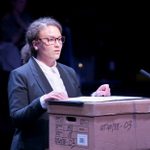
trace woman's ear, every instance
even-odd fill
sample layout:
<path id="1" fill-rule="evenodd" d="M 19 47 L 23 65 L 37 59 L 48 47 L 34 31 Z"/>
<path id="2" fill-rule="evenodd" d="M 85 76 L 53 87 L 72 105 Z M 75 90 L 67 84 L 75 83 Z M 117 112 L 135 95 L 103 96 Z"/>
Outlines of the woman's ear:
<path id="1" fill-rule="evenodd" d="M 32 43 L 35 50 L 38 50 L 37 43 L 38 42 L 34 41 Z"/>

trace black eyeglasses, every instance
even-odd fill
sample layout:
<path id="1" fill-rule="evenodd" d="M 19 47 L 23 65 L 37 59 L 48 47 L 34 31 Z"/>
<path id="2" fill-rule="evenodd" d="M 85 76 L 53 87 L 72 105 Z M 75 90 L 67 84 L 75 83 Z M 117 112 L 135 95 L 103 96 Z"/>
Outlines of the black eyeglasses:
<path id="1" fill-rule="evenodd" d="M 65 41 L 65 36 L 61 36 L 57 38 L 53 37 L 51 37 L 39 38 L 37 39 L 43 42 L 43 43 L 49 46 L 50 45 L 54 45 L 57 41 L 59 44 L 63 44 Z"/>

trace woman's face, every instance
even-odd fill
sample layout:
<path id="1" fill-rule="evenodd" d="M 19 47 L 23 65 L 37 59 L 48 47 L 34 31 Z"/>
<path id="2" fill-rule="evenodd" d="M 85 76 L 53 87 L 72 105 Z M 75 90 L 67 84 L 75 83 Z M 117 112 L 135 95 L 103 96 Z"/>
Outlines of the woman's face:
<path id="1" fill-rule="evenodd" d="M 51 26 L 46 26 L 39 32 L 38 39 L 36 43 L 35 50 L 39 51 L 38 52 L 37 57 L 44 58 L 52 60 L 56 60 L 59 59 L 60 56 L 63 43 L 63 41 L 61 33 L 57 27 L 55 26 L 53 26 L 49 25 Z"/>

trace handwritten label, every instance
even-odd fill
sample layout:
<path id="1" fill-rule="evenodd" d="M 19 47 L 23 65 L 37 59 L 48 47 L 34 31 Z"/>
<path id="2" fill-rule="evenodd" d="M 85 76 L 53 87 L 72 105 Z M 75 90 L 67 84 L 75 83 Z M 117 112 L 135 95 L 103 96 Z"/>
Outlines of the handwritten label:
<path id="1" fill-rule="evenodd" d="M 105 123 L 100 126 L 100 131 L 104 131 L 113 132 L 118 131 L 122 129 L 128 131 L 132 128 L 133 124 L 133 121 L 131 120 L 125 120 L 127 121 L 122 122 L 124 121 L 119 122 L 115 122 Z"/>

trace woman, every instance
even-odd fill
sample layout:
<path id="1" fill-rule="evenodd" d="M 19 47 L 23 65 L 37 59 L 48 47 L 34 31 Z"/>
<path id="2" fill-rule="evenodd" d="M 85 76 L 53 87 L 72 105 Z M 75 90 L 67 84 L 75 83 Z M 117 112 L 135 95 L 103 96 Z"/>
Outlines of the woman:
<path id="1" fill-rule="evenodd" d="M 9 100 L 10 115 L 12 119 L 14 125 L 16 129 L 12 143 L 11 150 L 43 150 L 48 148 L 48 125 L 47 102 L 49 99 L 62 100 L 71 97 L 81 96 L 80 85 L 75 71 L 71 68 L 65 65 L 61 64 L 57 62 L 60 56 L 62 47 L 64 42 L 65 42 L 65 38 L 62 34 L 62 28 L 60 24 L 57 20 L 47 17 L 43 17 L 45 18 L 40 18 L 31 23 L 26 33 L 26 38 L 29 50 L 31 51 L 31 55 L 27 63 L 11 72 L 8 86 Z M 103 95 L 104 96 L 110 96 L 110 89 L 108 84 L 99 87 L 93 94 L 95 96 Z"/>

